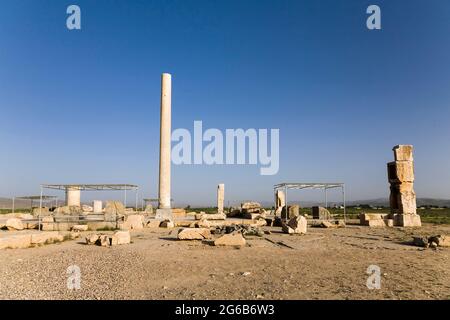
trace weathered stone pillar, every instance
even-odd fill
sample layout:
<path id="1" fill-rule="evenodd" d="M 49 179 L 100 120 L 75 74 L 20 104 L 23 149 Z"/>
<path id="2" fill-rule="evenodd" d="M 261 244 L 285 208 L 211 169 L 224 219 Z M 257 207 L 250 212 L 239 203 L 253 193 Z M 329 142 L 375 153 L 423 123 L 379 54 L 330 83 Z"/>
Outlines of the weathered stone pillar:
<path id="1" fill-rule="evenodd" d="M 394 225 L 399 226 L 410 227 L 421 226 L 421 220 L 419 215 L 417 215 L 416 200 L 416 195 L 413 187 L 414 181 L 413 147 L 412 145 L 411 145 L 398 145 L 393 148 L 395 159 L 395 161 L 387 164 L 388 174 L 388 178 L 390 185 L 390 201 L 391 213 L 390 218 L 394 219 Z"/>
<path id="2" fill-rule="evenodd" d="M 93 203 L 93 213 L 102 213 L 102 201 L 98 200 L 94 200 Z"/>
<path id="3" fill-rule="evenodd" d="M 171 75 L 163 72 L 161 80 L 161 99 L 160 122 L 160 150 L 159 173 L 159 206 L 156 214 L 156 218 L 161 219 L 172 219 L 171 204 Z"/>
<path id="4" fill-rule="evenodd" d="M 285 195 L 283 191 L 281 190 L 277 190 L 276 193 L 276 209 L 278 209 L 280 207 L 284 207 L 286 205 L 285 200 Z"/>
<path id="5" fill-rule="evenodd" d="M 224 184 L 219 184 L 217 190 L 217 202 L 218 212 L 219 214 L 223 214 L 224 212 Z"/>
<path id="6" fill-rule="evenodd" d="M 69 206 L 80 206 L 81 204 L 80 200 L 81 196 L 81 191 L 77 188 L 66 188 L 66 205 Z"/>

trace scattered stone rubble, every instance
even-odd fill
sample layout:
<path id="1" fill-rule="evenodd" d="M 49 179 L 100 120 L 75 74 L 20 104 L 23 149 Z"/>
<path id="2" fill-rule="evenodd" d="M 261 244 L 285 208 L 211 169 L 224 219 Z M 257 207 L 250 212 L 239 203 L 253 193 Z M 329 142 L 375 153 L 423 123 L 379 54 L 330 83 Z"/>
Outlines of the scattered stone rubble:
<path id="1" fill-rule="evenodd" d="M 413 244 L 417 246 L 428 248 L 429 247 L 433 248 L 440 247 L 450 247 L 450 236 L 444 235 L 435 235 L 437 236 L 433 236 L 425 237 L 427 236 L 421 237 L 413 237 Z"/>
<path id="2" fill-rule="evenodd" d="M 131 241 L 130 231 L 118 231 L 113 234 L 114 235 L 100 234 L 91 234 L 87 236 L 86 235 L 85 241 L 86 239 L 86 244 L 91 245 L 95 245 L 107 247 L 116 245 L 129 244 Z"/>

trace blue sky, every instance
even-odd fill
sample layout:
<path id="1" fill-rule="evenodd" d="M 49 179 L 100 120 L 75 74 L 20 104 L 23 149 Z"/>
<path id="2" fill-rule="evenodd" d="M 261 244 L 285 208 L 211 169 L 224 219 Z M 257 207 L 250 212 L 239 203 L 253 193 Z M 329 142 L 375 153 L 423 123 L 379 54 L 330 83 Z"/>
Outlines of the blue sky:
<path id="1" fill-rule="evenodd" d="M 0 197 L 38 193 L 40 183 L 134 183 L 140 186 L 142 197 L 157 196 L 158 169 L 160 73 L 167 72 L 173 74 L 172 127 L 192 129 L 194 120 L 202 120 L 204 128 L 280 128 L 280 170 L 276 176 L 259 176 L 259 166 L 172 166 L 172 196 L 178 204 L 214 204 L 217 183 L 225 183 L 226 200 L 232 203 L 247 199 L 271 201 L 273 184 L 286 181 L 345 182 L 349 200 L 387 197 L 389 191 L 385 164 L 393 158 L 391 148 L 397 144 L 413 144 L 415 148 L 416 172 L 416 191 L 419 197 L 450 198 L 450 88 L 450 2 L 442 0 L 426 1 L 291 1 L 280 0 L 210 1 L 100 1 L 25 1 L 3 0 L 0 5 L 0 144 Z M 71 4 L 80 5 L 82 14 L 82 30 L 70 31 L 66 28 L 66 8 Z M 382 17 L 382 30 L 369 31 L 366 27 L 366 7 L 371 4 L 380 5 Z M 297 193 L 298 200 L 314 200 L 316 195 Z M 99 194 L 85 194 L 83 200 L 111 197 Z"/>

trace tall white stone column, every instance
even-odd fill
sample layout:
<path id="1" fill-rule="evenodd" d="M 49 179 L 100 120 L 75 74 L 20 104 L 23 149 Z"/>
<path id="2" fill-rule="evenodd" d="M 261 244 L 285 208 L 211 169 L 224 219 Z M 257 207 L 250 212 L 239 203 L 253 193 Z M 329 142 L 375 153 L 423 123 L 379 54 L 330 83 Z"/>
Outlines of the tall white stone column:
<path id="1" fill-rule="evenodd" d="M 159 193 L 158 197 L 159 203 L 159 207 L 156 213 L 156 218 L 163 219 L 172 219 L 171 202 L 171 126 L 171 75 L 167 73 L 163 73 L 161 79 L 161 99 L 160 122 L 160 151 L 159 174 Z"/>
<path id="2" fill-rule="evenodd" d="M 81 198 L 81 192 L 79 189 L 75 188 L 66 188 L 66 205 L 69 206 L 80 206 L 81 204 L 80 200 Z"/>
<path id="3" fill-rule="evenodd" d="M 219 214 L 223 214 L 224 210 L 224 184 L 219 184 L 217 190 L 217 202 L 218 212 Z"/>

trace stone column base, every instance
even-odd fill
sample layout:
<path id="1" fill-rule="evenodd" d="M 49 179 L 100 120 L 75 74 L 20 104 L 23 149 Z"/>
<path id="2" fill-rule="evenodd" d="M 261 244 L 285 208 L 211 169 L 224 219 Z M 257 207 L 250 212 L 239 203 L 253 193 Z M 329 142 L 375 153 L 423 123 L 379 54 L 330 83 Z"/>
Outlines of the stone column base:
<path id="1" fill-rule="evenodd" d="M 421 219 L 419 215 L 415 214 L 394 214 L 393 216 L 394 222 L 394 226 L 411 227 L 421 227 Z"/>
<path id="2" fill-rule="evenodd" d="M 172 209 L 170 208 L 158 208 L 156 211 L 155 219 L 160 220 L 171 220 L 172 222 L 173 218 Z"/>

